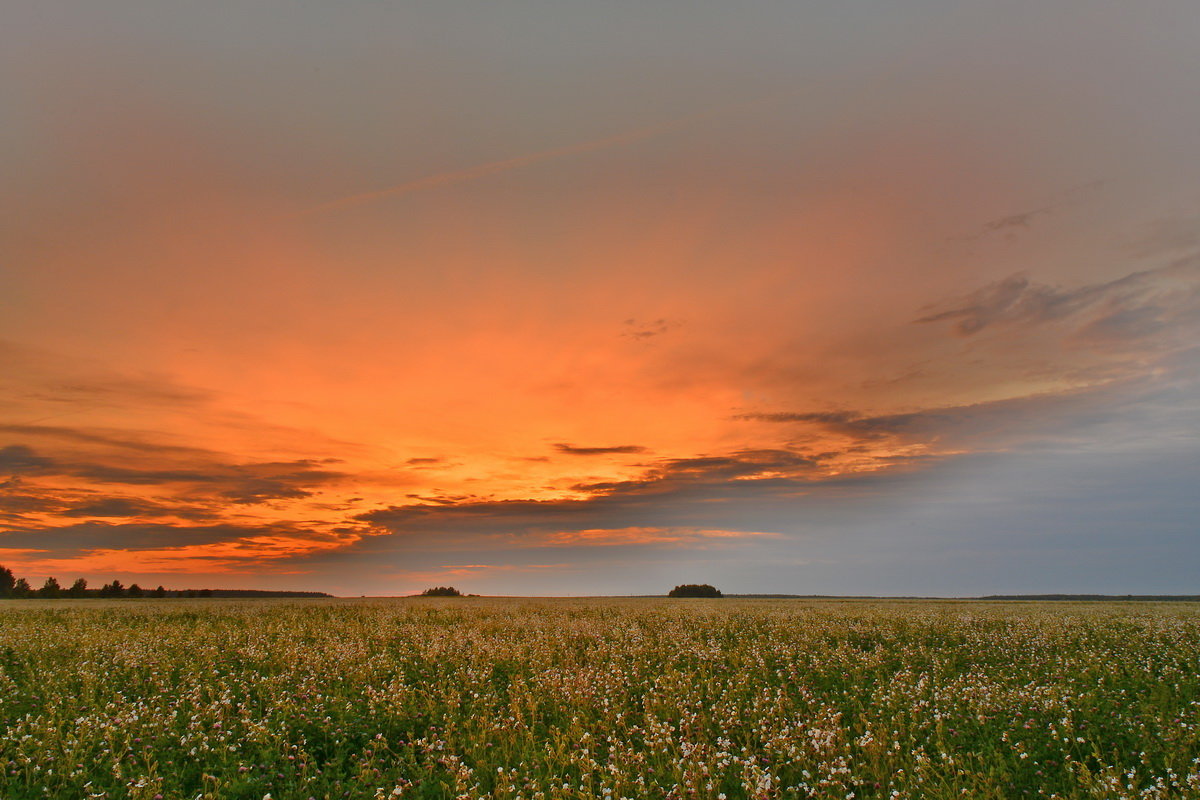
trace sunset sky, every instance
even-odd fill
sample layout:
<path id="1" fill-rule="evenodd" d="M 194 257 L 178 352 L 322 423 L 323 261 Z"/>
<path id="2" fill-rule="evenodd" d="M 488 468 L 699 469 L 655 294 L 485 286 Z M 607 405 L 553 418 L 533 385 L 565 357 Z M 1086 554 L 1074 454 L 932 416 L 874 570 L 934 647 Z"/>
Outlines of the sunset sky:
<path id="1" fill-rule="evenodd" d="M 0 562 L 26 578 L 194 587 L 320 590 L 342 595 L 407 594 L 441 583 L 484 594 L 642 594 L 705 581 L 731 592 L 946 595 L 1028 592 L 1200 593 L 1200 5 L 1164 2 L 613 2 L 164 2 L 18 0 L 0 13 Z"/>

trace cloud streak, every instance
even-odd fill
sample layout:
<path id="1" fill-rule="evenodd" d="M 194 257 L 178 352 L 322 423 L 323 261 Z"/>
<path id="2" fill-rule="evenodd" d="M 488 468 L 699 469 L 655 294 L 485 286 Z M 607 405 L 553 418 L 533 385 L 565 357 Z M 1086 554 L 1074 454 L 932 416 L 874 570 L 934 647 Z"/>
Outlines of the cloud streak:
<path id="1" fill-rule="evenodd" d="M 334 212 L 392 199 L 427 190 L 469 182 L 518 169 L 542 162 L 595 152 L 635 143 L 687 127 L 712 118 L 742 112 L 771 101 L 771 96 L 750 101 L 722 106 L 712 110 L 688 115 L 606 137 L 548 149 L 464 168 L 434 174 L 382 189 L 343 197 L 314 206 L 302 212 L 301 216 L 309 216 Z"/>
<path id="2" fill-rule="evenodd" d="M 585 447 L 577 446 L 566 443 L 556 443 L 554 446 L 556 451 L 562 454 L 584 456 L 618 454 L 638 454 L 647 452 L 647 448 L 636 445 L 603 446 L 595 447 Z"/>
<path id="3" fill-rule="evenodd" d="M 533 547 L 585 547 L 674 546 L 683 544 L 702 547 L 741 540 L 759 538 L 779 538 L 782 534 L 771 532 L 709 529 L 682 527 L 628 527 L 612 529 L 587 529 L 558 531 L 531 539 L 527 544 Z"/>

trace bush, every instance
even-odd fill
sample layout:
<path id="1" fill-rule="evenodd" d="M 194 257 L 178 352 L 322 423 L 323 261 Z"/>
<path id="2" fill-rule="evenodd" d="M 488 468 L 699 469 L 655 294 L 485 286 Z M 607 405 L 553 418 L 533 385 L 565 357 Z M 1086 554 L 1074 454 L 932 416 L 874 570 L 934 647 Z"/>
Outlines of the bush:
<path id="1" fill-rule="evenodd" d="M 668 597 L 688 597 L 719 598 L 723 596 L 719 590 L 708 584 L 687 584 L 677 586 L 669 592 Z"/>
<path id="2" fill-rule="evenodd" d="M 461 597 L 462 593 L 454 587 L 437 586 L 423 591 L 420 596 L 439 597 Z"/>

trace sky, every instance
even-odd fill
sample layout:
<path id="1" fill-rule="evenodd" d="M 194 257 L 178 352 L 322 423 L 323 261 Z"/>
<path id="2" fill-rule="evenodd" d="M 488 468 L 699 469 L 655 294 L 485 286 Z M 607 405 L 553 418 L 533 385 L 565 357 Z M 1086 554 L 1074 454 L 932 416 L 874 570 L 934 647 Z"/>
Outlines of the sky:
<path id="1" fill-rule="evenodd" d="M 39 586 L 45 577 L 170 587 L 312 590 L 352 596 L 406 594 L 444 583 L 482 595 L 660 594 L 679 583 L 712 583 L 728 593 L 963 596 L 1002 593 L 1200 593 L 1200 158 L 1200 8 L 1193 2 L 779 2 L 629 1 L 204 2 L 15 0 L 0 13 L 0 563 Z"/>

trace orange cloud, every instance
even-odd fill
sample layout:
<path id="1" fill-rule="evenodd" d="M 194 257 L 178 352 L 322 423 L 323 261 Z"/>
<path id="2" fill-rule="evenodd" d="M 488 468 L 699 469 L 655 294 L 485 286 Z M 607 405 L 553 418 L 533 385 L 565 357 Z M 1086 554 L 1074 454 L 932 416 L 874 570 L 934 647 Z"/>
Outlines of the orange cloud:
<path id="1" fill-rule="evenodd" d="M 207 544 L 159 547 L 152 549 L 95 547 L 68 557 L 56 556 L 53 550 L 1 548 L 0 555 L 10 567 L 24 574 L 41 575 L 79 574 L 97 576 L 112 574 L 214 574 L 247 575 L 268 574 L 273 575 L 304 574 L 312 571 L 297 566 L 298 560 L 313 554 L 343 548 L 362 537 L 351 534 L 306 538 L 295 536 L 252 536 Z"/>

